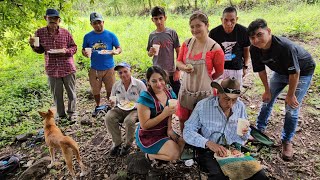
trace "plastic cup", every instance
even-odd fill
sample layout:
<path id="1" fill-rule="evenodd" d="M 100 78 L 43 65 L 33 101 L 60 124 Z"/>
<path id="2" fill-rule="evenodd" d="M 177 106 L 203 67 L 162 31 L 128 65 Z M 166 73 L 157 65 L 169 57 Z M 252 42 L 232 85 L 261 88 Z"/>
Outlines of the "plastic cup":
<path id="1" fill-rule="evenodd" d="M 159 52 L 160 46 L 159 44 L 153 44 L 152 47 L 155 48 L 156 52 L 155 51 L 155 56 L 158 56 Z"/>
<path id="2" fill-rule="evenodd" d="M 92 52 L 92 48 L 85 48 L 85 51 L 87 52 L 89 59 L 91 56 Z"/>
<path id="3" fill-rule="evenodd" d="M 39 37 L 34 37 L 34 45 L 35 47 L 39 47 L 40 46 Z"/>
<path id="4" fill-rule="evenodd" d="M 188 167 L 192 166 L 194 164 L 194 160 L 192 159 L 187 160 L 185 161 L 185 165 Z"/>
<path id="5" fill-rule="evenodd" d="M 250 122 L 249 121 L 245 119 L 239 118 L 238 120 L 237 129 L 237 133 L 239 136 L 243 136 L 244 135 L 242 131 L 245 129 L 246 129 L 250 126 Z"/>
<path id="6" fill-rule="evenodd" d="M 177 99 L 169 99 L 168 102 L 169 106 L 172 107 L 176 107 L 177 105 Z"/>
<path id="7" fill-rule="evenodd" d="M 110 96 L 109 98 L 112 102 L 116 102 L 117 98 L 116 96 Z"/>

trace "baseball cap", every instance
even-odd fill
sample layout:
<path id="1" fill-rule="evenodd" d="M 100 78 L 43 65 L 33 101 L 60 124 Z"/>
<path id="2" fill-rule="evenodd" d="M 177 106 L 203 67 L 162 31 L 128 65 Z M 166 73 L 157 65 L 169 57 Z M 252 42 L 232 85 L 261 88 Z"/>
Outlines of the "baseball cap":
<path id="1" fill-rule="evenodd" d="M 117 64 L 114 69 L 114 70 L 118 71 L 117 70 L 122 67 L 127 67 L 125 68 L 131 69 L 131 66 L 125 62 L 120 62 L 122 63 Z"/>
<path id="2" fill-rule="evenodd" d="M 90 21 L 91 23 L 95 21 L 99 21 L 97 20 L 102 21 L 103 21 L 102 15 L 98 13 L 94 12 L 90 14 Z"/>
<path id="3" fill-rule="evenodd" d="M 220 84 L 217 82 L 212 82 L 210 86 L 216 88 L 219 92 L 220 93 L 225 94 L 230 98 L 236 98 L 242 95 L 241 92 L 240 88 L 240 84 L 238 80 L 233 77 L 232 78 L 228 77 L 228 78 L 223 79 Z"/>
<path id="4" fill-rule="evenodd" d="M 50 8 L 46 10 L 46 16 L 51 17 L 60 17 L 59 14 L 59 13 L 56 9 L 52 9 Z"/>

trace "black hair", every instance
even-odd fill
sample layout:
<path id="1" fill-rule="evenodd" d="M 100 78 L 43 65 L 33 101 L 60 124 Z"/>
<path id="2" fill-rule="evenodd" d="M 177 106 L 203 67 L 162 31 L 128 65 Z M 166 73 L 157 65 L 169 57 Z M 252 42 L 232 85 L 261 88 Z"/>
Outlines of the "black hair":
<path id="1" fill-rule="evenodd" d="M 152 66 L 148 68 L 146 74 L 146 78 L 148 83 L 150 79 L 153 74 L 156 73 L 160 74 L 164 80 L 167 85 L 168 81 L 168 76 L 165 70 L 164 70 L 158 66 Z M 156 98 L 155 94 L 152 88 L 150 88 L 152 87 L 148 85 L 148 91 Z"/>
<path id="2" fill-rule="evenodd" d="M 237 11 L 235 7 L 230 6 L 230 7 L 225 8 L 222 15 L 224 15 L 226 13 L 231 13 L 235 12 L 236 16 L 237 15 Z"/>
<path id="3" fill-rule="evenodd" d="M 249 24 L 247 31 L 248 35 L 251 36 L 255 35 L 255 31 L 259 29 L 259 28 L 263 28 L 263 29 L 268 27 L 267 24 L 267 22 L 263 19 L 257 19 L 253 21 Z"/>
<path id="4" fill-rule="evenodd" d="M 164 8 L 157 6 L 155 6 L 151 11 L 151 16 L 153 17 L 161 15 L 165 16 L 165 12 Z"/>

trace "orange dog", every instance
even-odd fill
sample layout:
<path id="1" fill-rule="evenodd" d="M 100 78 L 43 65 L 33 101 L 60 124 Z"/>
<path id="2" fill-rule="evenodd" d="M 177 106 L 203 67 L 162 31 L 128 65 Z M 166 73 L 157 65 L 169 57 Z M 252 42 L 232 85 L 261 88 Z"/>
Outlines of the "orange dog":
<path id="1" fill-rule="evenodd" d="M 44 119 L 44 129 L 45 141 L 49 148 L 51 159 L 51 164 L 47 166 L 50 168 L 54 165 L 55 158 L 55 154 L 54 150 L 60 148 L 62 151 L 63 156 L 67 165 L 67 167 L 71 174 L 74 180 L 76 178 L 75 171 L 74 173 L 72 162 L 73 155 L 74 153 L 79 164 L 80 164 L 81 170 L 80 176 L 83 176 L 87 174 L 85 171 L 85 167 L 81 160 L 78 144 L 72 138 L 68 136 L 64 136 L 59 128 L 55 125 L 54 115 L 53 111 L 49 109 L 48 112 L 39 112 L 39 113 Z"/>

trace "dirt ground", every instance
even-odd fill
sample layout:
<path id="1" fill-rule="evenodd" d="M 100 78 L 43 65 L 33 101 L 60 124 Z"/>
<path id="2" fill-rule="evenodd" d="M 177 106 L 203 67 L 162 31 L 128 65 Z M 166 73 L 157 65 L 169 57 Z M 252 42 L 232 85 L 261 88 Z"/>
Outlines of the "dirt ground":
<path id="1" fill-rule="evenodd" d="M 294 157 L 292 161 L 286 162 L 281 159 L 281 153 L 280 138 L 283 125 L 284 115 L 284 100 L 279 99 L 270 119 L 266 133 L 276 142 L 276 146 L 269 149 L 264 149 L 260 151 L 257 158 L 263 164 L 270 179 L 320 179 L 320 133 L 319 129 L 320 125 L 320 117 L 314 115 L 317 113 L 310 113 L 310 109 L 315 112 L 320 111 L 316 107 L 308 104 L 304 101 L 300 111 L 300 115 L 298 129 L 293 141 L 294 145 Z M 88 98 L 87 90 L 89 86 L 86 79 L 82 79 L 77 81 L 78 91 L 78 105 L 79 117 L 78 122 L 72 125 L 66 125 L 60 126 L 64 133 L 74 138 L 79 144 L 84 164 L 91 169 L 90 173 L 82 179 L 119 179 L 127 177 L 126 172 L 127 165 L 126 157 L 112 157 L 108 154 L 112 144 L 111 139 L 104 125 L 103 114 L 101 114 L 96 118 L 91 118 L 91 112 L 94 106 L 94 101 Z M 22 164 L 20 169 L 7 179 L 18 179 L 18 177 L 26 168 L 27 163 L 31 164 L 45 156 L 49 156 L 48 149 L 44 142 L 38 143 L 31 148 L 27 142 L 21 144 L 17 143 L 0 150 L 0 156 L 13 153 L 22 155 Z M 259 107 L 261 103 L 261 95 L 258 88 L 254 86 L 254 82 L 258 80 L 258 76 L 249 69 L 249 73 L 246 77 L 244 83 L 250 87 L 245 95 L 241 98 L 248 108 L 249 119 L 254 121 L 259 111 Z M 167 165 L 169 170 L 168 179 L 199 179 L 196 166 L 186 167 L 183 162 L 179 161 L 176 163 L 171 163 Z M 57 155 L 59 161 L 53 169 L 49 170 L 41 179 L 71 179 L 60 152 Z M 310 90 L 307 96 L 312 97 L 319 96 L 319 91 L 320 87 L 312 87 L 313 91 Z M 90 125 L 80 125 L 81 120 L 89 122 Z M 74 165 L 79 176 L 80 171 L 79 164 Z M 143 177 L 135 176 L 127 179 L 143 179 Z M 206 176 L 202 173 L 202 180 Z M 177 127 L 177 121 L 175 121 L 175 127 Z"/>

